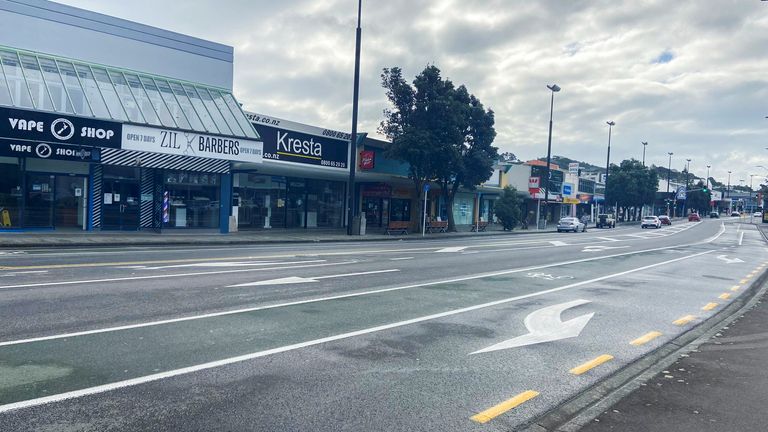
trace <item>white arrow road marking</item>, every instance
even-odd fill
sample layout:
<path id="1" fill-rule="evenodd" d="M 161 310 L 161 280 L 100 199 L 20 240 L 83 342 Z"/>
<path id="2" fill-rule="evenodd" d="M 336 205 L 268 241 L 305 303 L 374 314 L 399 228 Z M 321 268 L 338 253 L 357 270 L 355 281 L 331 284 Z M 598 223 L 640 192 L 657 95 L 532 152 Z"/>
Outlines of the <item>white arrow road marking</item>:
<path id="1" fill-rule="evenodd" d="M 554 246 L 567 246 L 568 244 L 564 242 L 560 241 L 551 241 L 548 243 L 550 243 Z"/>
<path id="2" fill-rule="evenodd" d="M 561 313 L 565 310 L 591 302 L 587 300 L 580 299 L 543 308 L 530 313 L 523 322 L 530 333 L 491 346 L 471 353 L 470 355 L 535 344 L 579 336 L 583 329 L 594 315 L 594 312 L 563 322 L 560 318 Z"/>
<path id="3" fill-rule="evenodd" d="M 538 278 L 547 280 L 551 281 L 567 279 L 574 279 L 574 277 L 566 275 L 564 276 L 555 276 L 551 274 L 540 272 L 530 272 L 525 275 L 530 278 Z"/>
<path id="4" fill-rule="evenodd" d="M 435 251 L 438 253 L 445 253 L 460 252 L 467 248 L 467 246 L 462 246 L 464 247 L 448 247 Z"/>
<path id="5" fill-rule="evenodd" d="M 597 245 L 594 245 L 590 246 L 585 246 L 582 252 L 598 252 L 612 249 L 627 248 L 631 246 L 611 246 Z"/>
<path id="6" fill-rule="evenodd" d="M 335 275 L 319 276 L 307 278 L 294 276 L 283 278 L 240 284 L 227 286 L 228 288 L 235 287 L 247 287 L 252 286 L 275 285 L 318 282 L 320 280 L 325 279 L 365 275 L 394 272 L 398 272 L 400 269 L 389 269 L 387 270 L 383 270 L 364 272 L 352 273 Z"/>
<path id="7" fill-rule="evenodd" d="M 716 258 L 723 261 L 728 264 L 737 263 L 743 263 L 744 261 L 739 258 L 728 258 L 727 255 L 718 255 Z"/>

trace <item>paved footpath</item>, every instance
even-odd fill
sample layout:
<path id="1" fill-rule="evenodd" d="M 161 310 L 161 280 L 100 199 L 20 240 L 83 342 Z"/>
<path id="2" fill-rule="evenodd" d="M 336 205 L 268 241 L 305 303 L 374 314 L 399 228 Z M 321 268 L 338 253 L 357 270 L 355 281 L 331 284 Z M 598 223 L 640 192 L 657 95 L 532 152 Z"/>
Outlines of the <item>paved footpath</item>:
<path id="1" fill-rule="evenodd" d="M 768 430 L 768 333 L 768 304 L 765 297 L 756 306 L 687 355 L 655 376 L 637 390 L 610 408 L 581 430 L 587 432 L 621 431 L 625 432 L 644 431 L 675 431 L 679 432 L 738 431 L 743 432 Z"/>

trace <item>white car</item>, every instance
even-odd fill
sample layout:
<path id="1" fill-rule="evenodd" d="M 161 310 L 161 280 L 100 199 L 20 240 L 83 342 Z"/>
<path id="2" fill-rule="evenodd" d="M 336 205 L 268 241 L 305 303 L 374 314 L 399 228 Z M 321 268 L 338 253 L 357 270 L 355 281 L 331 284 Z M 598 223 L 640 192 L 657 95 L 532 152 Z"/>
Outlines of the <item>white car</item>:
<path id="1" fill-rule="evenodd" d="M 586 231 L 586 224 L 582 222 L 577 218 L 573 217 L 564 217 L 559 220 L 557 227 L 558 232 L 568 231 L 577 232 L 579 231 L 584 232 Z"/>
<path id="2" fill-rule="evenodd" d="M 656 216 L 647 216 L 642 219 L 641 226 L 641 228 L 645 229 L 646 228 L 661 228 L 662 224 L 660 219 Z"/>
<path id="3" fill-rule="evenodd" d="M 763 215 L 762 212 L 754 212 L 753 215 L 753 217 L 758 218 L 762 218 Z"/>

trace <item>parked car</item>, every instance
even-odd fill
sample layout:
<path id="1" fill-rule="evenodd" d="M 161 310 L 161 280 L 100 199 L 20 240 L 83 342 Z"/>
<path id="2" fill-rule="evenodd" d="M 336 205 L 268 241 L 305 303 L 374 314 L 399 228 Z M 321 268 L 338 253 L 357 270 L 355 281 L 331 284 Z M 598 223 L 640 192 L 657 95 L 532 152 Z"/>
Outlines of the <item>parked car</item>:
<path id="1" fill-rule="evenodd" d="M 695 213 L 691 213 L 688 217 L 688 221 L 690 222 L 694 221 L 697 222 L 701 221 L 701 218 L 699 214 Z"/>
<path id="2" fill-rule="evenodd" d="M 720 216 L 718 212 L 714 211 L 712 212 L 710 212 L 709 217 L 712 218 L 719 218 Z"/>
<path id="3" fill-rule="evenodd" d="M 741 215 L 738 211 L 734 211 L 732 212 L 731 212 L 730 216 L 733 217 L 740 217 Z"/>
<path id="4" fill-rule="evenodd" d="M 760 218 L 762 218 L 763 215 L 762 212 L 754 212 L 753 215 L 753 217 Z"/>
<path id="5" fill-rule="evenodd" d="M 616 222 L 614 216 L 610 214 L 597 214 L 596 228 L 615 228 Z"/>
<path id="6" fill-rule="evenodd" d="M 641 226 L 641 228 L 645 229 L 646 228 L 661 228 L 661 223 L 660 219 L 656 216 L 647 216 L 642 219 Z"/>
<path id="7" fill-rule="evenodd" d="M 586 231 L 586 225 L 577 218 L 573 217 L 564 217 L 559 220 L 557 227 L 558 232 L 568 231 L 577 232 L 579 231 L 584 232 Z"/>
<path id="8" fill-rule="evenodd" d="M 672 225 L 671 219 L 668 216 L 664 215 L 657 216 L 661 222 L 662 225 Z"/>

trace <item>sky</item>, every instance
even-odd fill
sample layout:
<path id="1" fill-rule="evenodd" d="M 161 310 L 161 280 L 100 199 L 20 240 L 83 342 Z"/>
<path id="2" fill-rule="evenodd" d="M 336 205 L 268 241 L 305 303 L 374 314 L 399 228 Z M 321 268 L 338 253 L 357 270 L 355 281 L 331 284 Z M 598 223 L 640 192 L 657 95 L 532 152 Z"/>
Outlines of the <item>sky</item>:
<path id="1" fill-rule="evenodd" d="M 550 98 L 546 85 L 555 83 L 563 89 L 555 94 L 552 153 L 604 166 L 608 141 L 608 120 L 616 122 L 611 134 L 611 162 L 643 157 L 643 142 L 647 142 L 646 163 L 667 166 L 672 151 L 672 169 L 682 170 L 689 158 L 692 173 L 703 177 L 711 164 L 711 176 L 725 183 L 731 170 L 731 184 L 765 182 L 768 164 L 768 0 L 614 0 L 598 1 L 428 0 L 363 1 L 359 130 L 374 134 L 388 105 L 380 80 L 381 68 L 399 66 L 410 81 L 429 64 L 440 68 L 444 78 L 463 85 L 496 113 L 496 146 L 525 160 L 546 156 Z M 62 0 L 58 2 L 233 46 L 235 50 L 234 94 L 247 110 L 332 129 L 350 131 L 357 4 L 356 0 L 188 0 L 184 2 L 161 0 L 106 1 L 100 0 Z"/>

